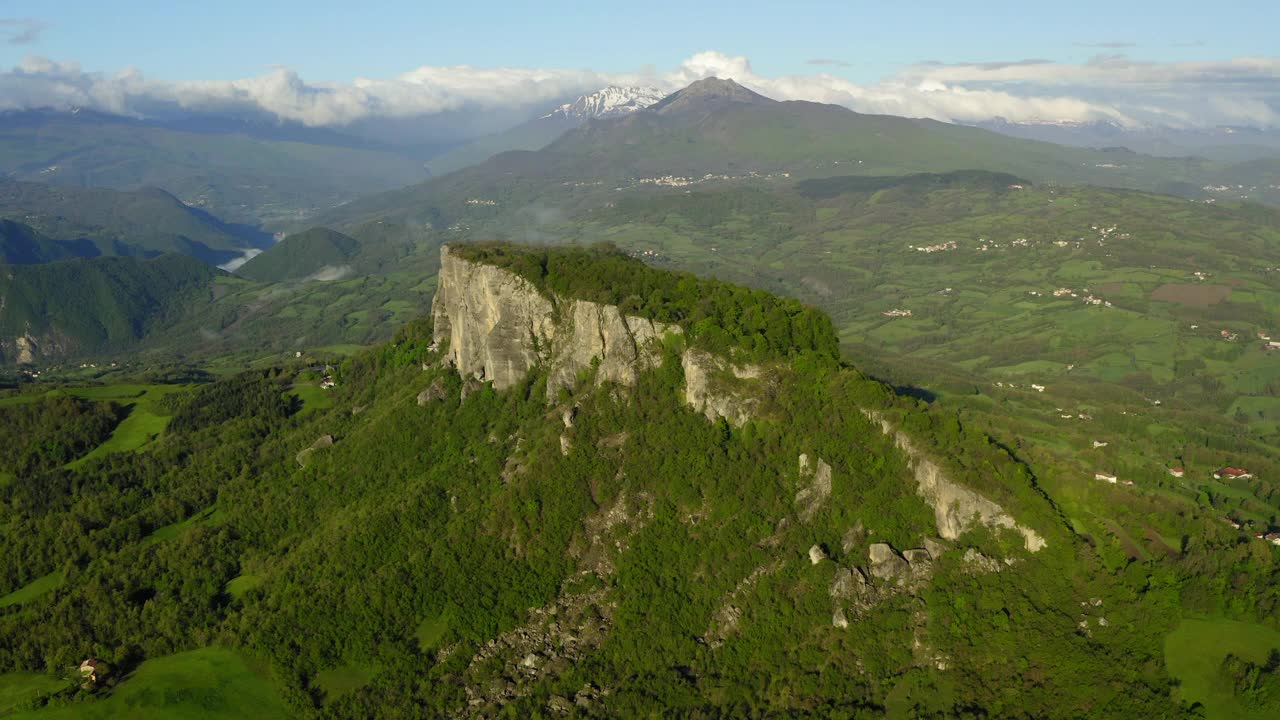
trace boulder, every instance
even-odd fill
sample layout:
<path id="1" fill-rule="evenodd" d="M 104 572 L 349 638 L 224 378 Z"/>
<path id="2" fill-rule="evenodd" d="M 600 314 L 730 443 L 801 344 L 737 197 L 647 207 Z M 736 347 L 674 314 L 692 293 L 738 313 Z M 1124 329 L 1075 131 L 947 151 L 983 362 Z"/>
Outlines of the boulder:
<path id="1" fill-rule="evenodd" d="M 837 607 L 834 612 L 832 618 L 832 623 L 833 627 L 843 629 L 848 627 L 849 623 L 842 609 Z"/>
<path id="2" fill-rule="evenodd" d="M 825 552 L 820 546 L 815 544 L 808 550 L 808 556 L 812 564 L 817 565 L 828 557 Z"/>
<path id="3" fill-rule="evenodd" d="M 445 379 L 442 377 L 437 377 L 428 388 L 419 393 L 417 397 L 417 403 L 420 407 L 444 399 L 447 393 Z"/>
<path id="4" fill-rule="evenodd" d="M 318 450 L 330 447 L 335 443 L 334 439 L 332 435 L 326 434 L 319 437 L 312 445 L 298 453 L 295 458 L 301 467 L 306 467 L 312 454 Z"/>
<path id="5" fill-rule="evenodd" d="M 910 569 L 906 560 L 899 556 L 889 544 L 883 543 L 874 543 L 869 547 L 870 573 L 876 579 L 893 582 L 901 581 L 908 573 Z"/>
<path id="6" fill-rule="evenodd" d="M 830 596 L 834 599 L 847 599 L 862 594 L 866 589 L 866 581 L 862 574 L 859 570 L 842 567 L 837 570 L 829 591 Z"/>

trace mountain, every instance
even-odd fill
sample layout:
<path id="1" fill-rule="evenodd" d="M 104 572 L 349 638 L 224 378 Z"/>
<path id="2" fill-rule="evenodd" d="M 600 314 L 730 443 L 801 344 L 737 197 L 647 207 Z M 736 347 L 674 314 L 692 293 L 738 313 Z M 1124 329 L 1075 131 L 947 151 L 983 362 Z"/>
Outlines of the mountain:
<path id="1" fill-rule="evenodd" d="M 64 245 L 46 238 L 33 228 L 27 225 L 9 220 L 0 220 L 0 264 L 37 264 L 70 257 L 76 254 Z"/>
<path id="2" fill-rule="evenodd" d="M 189 207 L 169 193 L 155 188 L 128 191 L 0 180 L 0 216 L 31 226 L 47 238 L 63 244 L 70 254 L 78 256 L 119 255 L 152 256 L 168 252 L 192 255 L 212 264 L 222 263 L 239 256 L 244 249 L 269 242 L 264 233 L 225 223 L 200 209 Z"/>
<path id="3" fill-rule="evenodd" d="M 167 428 L 141 453 L 118 453 L 0 484 L 8 519 L 0 527 L 0 661 L 18 698 L 30 691 L 40 712 L 201 716 L 243 708 L 308 717 L 428 716 L 1075 717 L 1205 717 L 1195 688 L 1239 674 L 1254 685 L 1226 685 L 1207 707 L 1265 708 L 1274 673 L 1258 653 L 1230 658 L 1194 639 L 1213 632 L 1218 603 L 1264 619 L 1276 610 L 1274 554 L 1207 514 L 1184 511 L 1196 540 L 1159 557 L 1112 564 L 1104 542 L 1078 533 L 1023 460 L 945 407 L 896 394 L 837 358 L 830 319 L 796 301 L 717 281 L 656 270 L 609 250 L 451 245 L 443 254 L 433 314 L 334 370 L 335 387 L 321 391 L 303 366 L 256 369 L 193 389 L 169 387 Z M 92 652 L 102 678 L 51 687 L 42 667 L 74 667 Z M 1251 619 L 1223 626 L 1262 639 L 1274 632 Z M 1132 514 L 1142 523 L 1156 507 L 1135 501 Z"/>
<path id="4" fill-rule="evenodd" d="M 0 113 L 0 176 L 72 187 L 105 187 L 126 190 L 147 186 L 160 187 L 188 203 L 234 222 L 252 224 L 288 221 L 364 194 L 393 188 L 425 178 L 421 162 L 393 150 L 320 131 L 285 131 L 274 125 L 216 122 L 145 121 L 87 111 L 73 113 L 42 111 Z"/>
<path id="5" fill-rule="evenodd" d="M 0 269 L 0 361 L 7 363 L 30 363 L 40 359 L 84 356 L 89 354 L 126 351 L 136 345 L 167 314 L 177 314 L 189 299 L 207 291 L 219 271 L 194 258 L 171 254 L 148 260 L 130 257 L 112 257 L 68 260 L 36 265 L 8 265 Z"/>
<path id="6" fill-rule="evenodd" d="M 1157 158 L 1126 151 L 1074 148 L 1012 138 L 981 129 L 925 120 L 857 113 L 840 106 L 798 101 L 776 102 L 728 80 L 709 78 L 695 83 L 652 106 L 619 117 L 590 120 L 537 152 L 507 152 L 446 177 L 357 200 L 319 215 L 314 222 L 346 231 L 375 220 L 415 220 L 440 230 L 475 217 L 528 210 L 537 218 L 545 207 L 569 210 L 607 205 L 619 191 L 652 189 L 660 184 L 779 183 L 801 178 L 851 174 L 888 175 L 983 168 L 1038 181 L 1131 187 L 1206 196 L 1201 188 L 1212 175 L 1204 160 Z M 498 205 L 467 205 L 470 200 Z"/>
<path id="7" fill-rule="evenodd" d="M 647 87 L 625 87 L 611 86 L 581 97 L 571 103 L 562 104 L 543 118 L 563 118 L 582 122 L 593 119 L 623 116 L 654 105 L 664 98 L 665 94 L 655 88 Z"/>
<path id="8" fill-rule="evenodd" d="M 1234 163 L 1262 157 L 1280 157 L 1280 131 L 1243 127 L 1184 128 L 1153 125 L 1126 126 L 1109 121 L 1081 122 L 1011 122 L 1001 117 L 974 125 L 1012 136 L 1080 147 L 1108 147 L 1123 146 L 1142 153 L 1169 157 L 1199 155 L 1217 162 Z"/>
<path id="9" fill-rule="evenodd" d="M 540 150 L 565 132 L 589 120 L 601 118 L 619 117 L 655 104 L 663 98 L 663 93 L 655 88 L 610 86 L 559 106 L 545 115 L 532 119 L 505 131 L 477 139 L 427 160 L 427 168 L 435 175 L 444 175 L 459 169 L 482 162 L 499 153 L 514 150 Z"/>
<path id="10" fill-rule="evenodd" d="M 321 227 L 288 236 L 270 248 L 250 259 L 236 271 L 239 276 L 260 281 L 277 281 L 304 278 L 329 271 L 334 276 L 351 270 L 347 264 L 360 248 L 359 241 L 341 233 Z"/>

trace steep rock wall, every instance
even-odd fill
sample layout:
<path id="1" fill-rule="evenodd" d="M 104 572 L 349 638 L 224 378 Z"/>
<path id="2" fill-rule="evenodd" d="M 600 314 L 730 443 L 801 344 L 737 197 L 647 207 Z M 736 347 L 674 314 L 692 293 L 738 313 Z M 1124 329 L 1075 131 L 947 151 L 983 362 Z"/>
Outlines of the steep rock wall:
<path id="1" fill-rule="evenodd" d="M 464 377 L 490 381 L 498 391 L 517 384 L 536 366 L 548 367 L 548 401 L 554 401 L 560 389 L 574 386 L 580 373 L 598 363 L 596 381 L 634 387 L 640 373 L 659 363 L 661 338 L 666 334 L 682 332 L 680 327 L 622 314 L 616 306 L 571 299 L 549 299 L 524 278 L 499 268 L 458 258 L 445 245 L 442 249 L 438 291 L 433 301 L 434 343 L 446 347 L 444 359 Z"/>
<path id="2" fill-rule="evenodd" d="M 1035 553 L 1047 545 L 1045 539 L 1032 528 L 1021 525 L 998 504 L 976 492 L 951 481 L 942 468 L 914 445 L 906 434 L 895 429 L 890 422 L 877 413 L 864 410 L 868 417 L 880 424 L 883 432 L 894 438 L 895 445 L 908 456 L 911 470 L 917 483 L 917 492 L 934 510 L 938 533 L 943 539 L 954 540 L 977 524 L 993 528 L 1012 529 L 1022 535 L 1026 549 Z"/>

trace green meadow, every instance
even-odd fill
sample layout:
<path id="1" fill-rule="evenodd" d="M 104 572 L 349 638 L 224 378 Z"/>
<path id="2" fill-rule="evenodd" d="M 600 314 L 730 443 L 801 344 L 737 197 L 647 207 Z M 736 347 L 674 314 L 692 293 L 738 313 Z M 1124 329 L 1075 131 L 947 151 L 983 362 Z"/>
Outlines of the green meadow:
<path id="1" fill-rule="evenodd" d="M 1216 618 L 1185 618 L 1165 640 L 1165 661 L 1170 674 L 1180 682 L 1179 693 L 1186 702 L 1203 704 L 1206 720 L 1262 720 L 1274 718 L 1275 714 L 1250 714 L 1221 682 L 1217 673 L 1222 662 L 1228 653 L 1257 664 L 1265 663 L 1270 652 L 1280 649 L 1280 632 L 1262 625 Z"/>
<path id="2" fill-rule="evenodd" d="M 256 669 L 240 655 L 230 650 L 211 647 L 148 660 L 120 682 L 107 697 L 61 705 L 53 704 L 38 710 L 17 713 L 11 716 L 14 720 L 270 720 L 290 717 L 268 673 Z M 29 689 L 37 688 L 34 680 L 30 682 Z"/>
<path id="3" fill-rule="evenodd" d="M 5 717 L 26 707 L 32 703 L 71 686 L 71 681 L 37 673 L 15 672 L 0 674 L 0 717 Z"/>
<path id="4" fill-rule="evenodd" d="M 22 587 L 0 598 L 0 608 L 16 605 L 20 605 L 40 597 L 47 593 L 60 587 L 65 583 L 65 577 L 61 571 L 55 571 L 34 580 Z"/>

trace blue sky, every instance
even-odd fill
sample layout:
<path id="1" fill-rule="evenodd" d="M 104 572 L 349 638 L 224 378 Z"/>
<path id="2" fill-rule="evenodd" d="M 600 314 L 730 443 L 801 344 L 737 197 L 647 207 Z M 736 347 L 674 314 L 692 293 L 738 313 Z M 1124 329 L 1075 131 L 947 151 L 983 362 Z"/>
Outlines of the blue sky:
<path id="1" fill-rule="evenodd" d="M 917 2 L 785 0 L 594 2 L 547 0 L 467 2 L 239 0 L 143 2 L 139 0 L 0 0 L 0 110 L 85 107 L 137 117 L 182 110 L 261 113 L 314 126 L 343 126 L 373 118 L 406 118 L 464 109 L 522 118 L 611 84 L 644 84 L 669 92 L 710 74 L 732 78 L 770 97 L 838 103 L 858 111 L 969 122 L 997 117 L 1026 122 L 1098 121 L 1181 126 L 1245 125 L 1280 128 L 1280 0 L 1134 2 L 1130 0 Z"/>
<path id="2" fill-rule="evenodd" d="M 1078 63 L 1097 53 L 1122 53 L 1154 62 L 1278 54 L 1279 2 L 1145 2 L 1077 0 L 1070 2 L 825 2 L 816 0 L 711 2 L 566 2 L 562 0 L 465 2 L 288 0 L 192 2 L 144 2 L 137 0 L 8 0 L 0 5 L 0 17 L 33 20 L 44 26 L 33 43 L 0 45 L 0 65 L 11 67 L 31 53 L 107 73 L 134 66 L 153 78 L 171 80 L 242 78 L 283 64 L 310 80 L 347 81 L 359 77 L 389 78 L 421 65 L 454 65 L 583 68 L 604 72 L 632 71 L 648 66 L 666 70 L 702 49 L 749 57 L 755 70 L 768 76 L 814 72 L 807 60 L 823 58 L 849 63 L 821 68 L 857 82 L 870 82 L 918 61 L 969 62 L 1041 58 Z M 1086 47 L 1098 43 L 1125 43 L 1133 47 Z"/>

